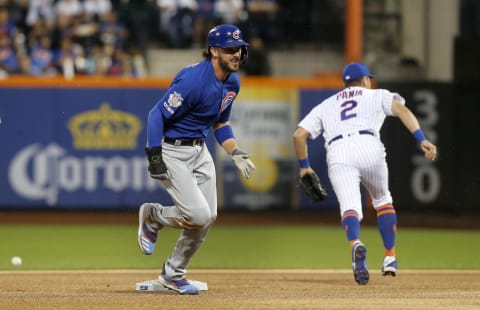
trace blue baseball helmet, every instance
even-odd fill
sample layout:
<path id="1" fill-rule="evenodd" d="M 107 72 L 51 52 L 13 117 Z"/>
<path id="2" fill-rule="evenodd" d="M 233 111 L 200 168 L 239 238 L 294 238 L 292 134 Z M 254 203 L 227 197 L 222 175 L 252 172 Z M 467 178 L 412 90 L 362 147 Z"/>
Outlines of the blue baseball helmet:
<path id="1" fill-rule="evenodd" d="M 223 24 L 215 27 L 210 30 L 207 37 L 208 51 L 210 53 L 209 49 L 212 45 L 214 47 L 225 48 L 241 46 L 242 53 L 241 58 L 241 62 L 245 63 L 248 57 L 248 48 L 247 50 L 248 43 L 243 40 L 242 33 L 239 28 L 233 25 L 227 24 Z"/>

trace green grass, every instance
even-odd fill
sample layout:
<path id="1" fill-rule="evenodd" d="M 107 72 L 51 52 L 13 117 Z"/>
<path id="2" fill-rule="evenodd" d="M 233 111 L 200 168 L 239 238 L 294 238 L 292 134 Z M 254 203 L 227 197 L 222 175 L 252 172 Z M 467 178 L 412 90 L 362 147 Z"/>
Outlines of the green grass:
<path id="1" fill-rule="evenodd" d="M 142 255 L 137 247 L 136 234 L 137 227 L 132 225 L 0 225 L 0 270 L 75 269 L 87 269 L 160 268 L 163 262 L 170 253 L 181 230 L 167 228 L 161 231 L 155 253 L 151 256 Z M 350 267 L 350 250 L 342 229 L 335 226 L 230 226 L 216 225 L 211 230 L 204 245 L 190 263 L 189 268 L 293 268 L 344 269 Z M 414 229 L 404 228 L 398 232 L 397 255 L 401 269 L 480 269 L 480 248 L 477 246 L 480 240 L 480 231 L 442 230 Z M 361 233 L 363 242 L 367 245 L 369 267 L 381 266 L 383 255 L 383 248 L 377 230 L 371 227 L 363 227 Z M 9 260 L 13 256 L 21 256 L 24 264 L 19 267 L 12 267 Z"/>

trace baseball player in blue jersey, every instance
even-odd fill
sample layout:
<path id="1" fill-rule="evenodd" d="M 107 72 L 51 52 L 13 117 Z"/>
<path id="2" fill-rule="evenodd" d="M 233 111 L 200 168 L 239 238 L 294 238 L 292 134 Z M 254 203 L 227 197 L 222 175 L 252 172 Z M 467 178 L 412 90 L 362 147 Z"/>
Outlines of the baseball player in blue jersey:
<path id="1" fill-rule="evenodd" d="M 395 276 L 398 268 L 395 252 L 396 229 L 397 219 L 388 185 L 388 171 L 384 146 L 380 139 L 380 130 L 386 117 L 391 116 L 398 117 L 404 125 L 413 135 L 427 159 L 435 161 L 437 154 L 436 146 L 426 139 L 415 116 L 405 105 L 405 101 L 399 94 L 383 89 L 372 89 L 372 77 L 366 65 L 359 63 L 352 63 L 344 67 L 342 74 L 345 88 L 320 103 L 301 120 L 294 134 L 294 144 L 300 167 L 300 176 L 313 172 L 308 161 L 307 137 L 314 139 L 321 134 L 324 136 L 328 170 L 328 175 L 339 203 L 342 225 L 352 248 L 352 262 L 354 278 L 358 284 L 367 284 L 369 280 L 369 273 L 366 262 L 366 248 L 360 239 L 360 222 L 363 218 L 360 188 L 360 183 L 364 186 L 370 195 L 374 209 L 376 210 L 378 227 L 384 246 L 384 258 L 381 274 Z"/>
<path id="2" fill-rule="evenodd" d="M 203 51 L 203 61 L 186 67 L 177 74 L 166 93 L 149 112 L 147 130 L 147 146 L 146 151 L 149 163 L 148 169 L 152 178 L 158 179 L 176 204 L 172 206 L 164 206 L 159 203 L 143 203 L 139 210 L 138 242 L 142 252 L 147 255 L 153 254 L 158 232 L 165 226 L 183 229 L 173 251 L 164 264 L 159 279 L 163 285 L 182 294 L 199 294 L 198 288 L 190 284 L 185 276 L 188 263 L 205 240 L 207 233 L 217 216 L 217 203 L 216 176 L 214 163 L 205 143 L 208 131 L 212 128 L 217 141 L 227 153 L 231 155 L 234 163 L 244 177 L 249 178 L 255 169 L 249 154 L 240 150 L 229 122 L 233 102 L 238 94 L 240 87 L 239 77 L 235 72 L 239 69 L 239 65 L 247 59 L 247 43 L 243 40 L 241 31 L 234 25 L 222 24 L 211 29 L 207 38 L 207 49 Z"/>

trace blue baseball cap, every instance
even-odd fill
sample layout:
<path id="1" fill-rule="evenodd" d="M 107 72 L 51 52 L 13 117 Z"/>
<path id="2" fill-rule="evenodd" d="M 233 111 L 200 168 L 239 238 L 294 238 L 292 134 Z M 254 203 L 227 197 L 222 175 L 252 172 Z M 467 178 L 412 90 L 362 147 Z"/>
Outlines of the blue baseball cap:
<path id="1" fill-rule="evenodd" d="M 344 82 L 346 82 L 359 79 L 366 76 L 373 78 L 375 77 L 369 72 L 368 68 L 365 64 L 357 62 L 358 63 L 351 63 L 345 66 L 342 72 L 342 78 Z"/>

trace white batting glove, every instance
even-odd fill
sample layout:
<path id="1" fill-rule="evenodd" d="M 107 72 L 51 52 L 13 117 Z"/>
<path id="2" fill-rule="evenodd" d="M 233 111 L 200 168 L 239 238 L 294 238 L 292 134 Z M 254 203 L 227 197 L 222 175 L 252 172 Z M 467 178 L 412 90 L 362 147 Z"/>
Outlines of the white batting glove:
<path id="1" fill-rule="evenodd" d="M 251 155 L 242 151 L 238 149 L 235 149 L 232 153 L 232 158 L 235 165 L 241 172 L 246 178 L 248 178 L 252 175 L 255 170 L 255 166 L 251 160 L 249 158 Z"/>

